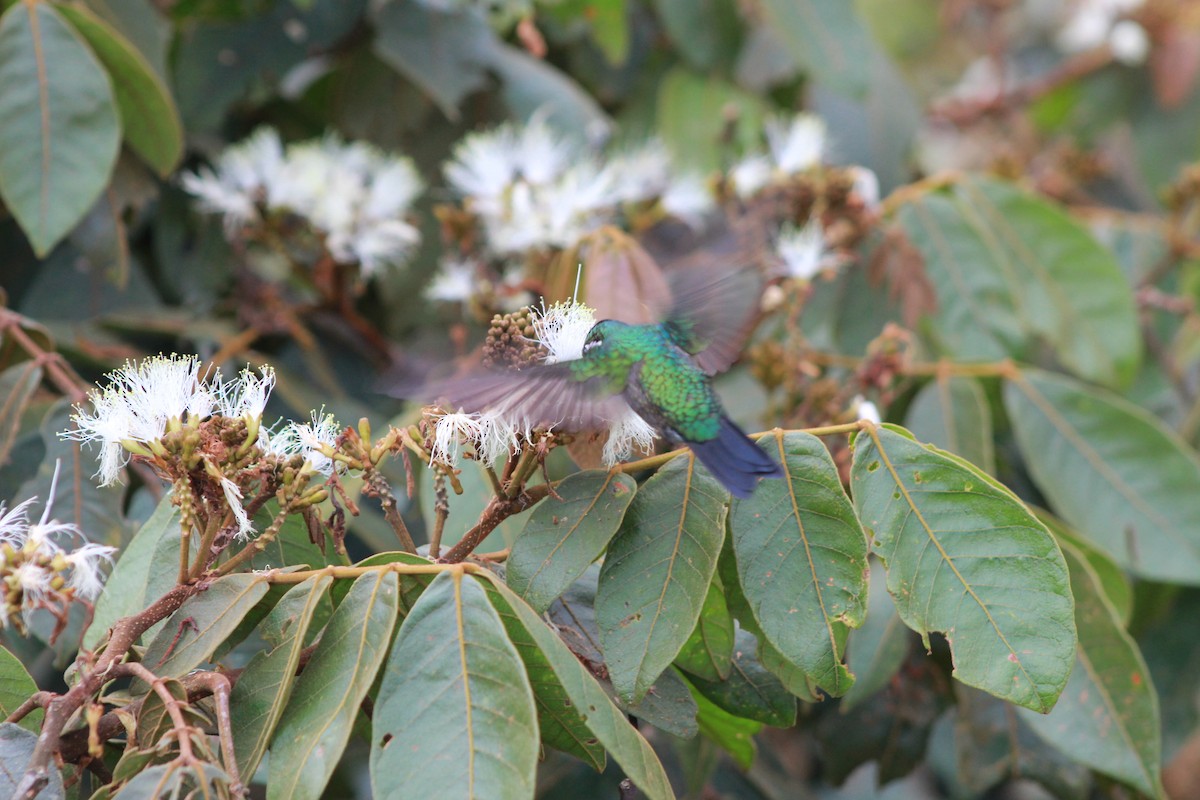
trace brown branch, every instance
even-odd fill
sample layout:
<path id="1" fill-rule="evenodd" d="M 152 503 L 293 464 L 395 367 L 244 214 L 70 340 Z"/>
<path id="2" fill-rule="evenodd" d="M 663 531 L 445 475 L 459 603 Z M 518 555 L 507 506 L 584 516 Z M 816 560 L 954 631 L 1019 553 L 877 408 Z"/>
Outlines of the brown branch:
<path id="1" fill-rule="evenodd" d="M 197 760 L 192 750 L 191 736 L 193 729 L 186 721 L 179 701 L 166 686 L 165 681 L 139 662 L 125 662 L 114 666 L 110 673 L 111 678 L 128 676 L 137 678 L 150 685 L 151 689 L 162 701 L 172 723 L 180 749 L 180 758 L 187 764 L 194 764 Z"/>
<path id="2" fill-rule="evenodd" d="M 111 672 L 125 656 L 134 643 L 145 631 L 177 610 L 187 598 L 201 590 L 203 584 L 177 585 L 141 612 L 121 619 L 111 629 L 108 642 L 102 654 L 91 668 L 83 671 L 78 683 L 64 694 L 53 698 L 46 707 L 46 716 L 39 736 L 25 773 L 17 787 L 14 797 L 32 800 L 48 782 L 54 758 L 59 750 L 63 729 L 72 717 L 84 704 L 89 702 L 111 678 Z"/>
<path id="3" fill-rule="evenodd" d="M 525 511 L 549 494 L 549 484 L 540 484 L 522 492 L 514 497 L 493 497 L 482 514 L 478 523 L 464 535 L 462 539 L 439 560 L 444 563 L 459 563 L 474 551 L 497 526 L 510 516 Z"/>
<path id="4" fill-rule="evenodd" d="M 397 503 L 391 488 L 382 474 L 375 467 L 369 467 L 363 471 L 364 480 L 363 493 L 369 496 L 379 498 L 385 518 L 396 534 L 404 551 L 416 554 L 416 546 L 398 510 Z"/>

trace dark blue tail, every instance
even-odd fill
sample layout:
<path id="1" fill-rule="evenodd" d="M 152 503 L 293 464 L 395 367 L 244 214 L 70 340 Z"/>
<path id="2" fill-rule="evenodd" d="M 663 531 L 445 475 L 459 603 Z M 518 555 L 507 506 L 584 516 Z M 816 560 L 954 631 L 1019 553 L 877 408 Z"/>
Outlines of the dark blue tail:
<path id="1" fill-rule="evenodd" d="M 703 442 L 688 442 L 691 449 L 705 466 L 735 497 L 746 498 L 751 495 L 760 477 L 783 477 L 784 473 L 782 467 L 745 434 L 735 423 L 726 416 L 722 415 L 720 432 L 716 438 Z"/>

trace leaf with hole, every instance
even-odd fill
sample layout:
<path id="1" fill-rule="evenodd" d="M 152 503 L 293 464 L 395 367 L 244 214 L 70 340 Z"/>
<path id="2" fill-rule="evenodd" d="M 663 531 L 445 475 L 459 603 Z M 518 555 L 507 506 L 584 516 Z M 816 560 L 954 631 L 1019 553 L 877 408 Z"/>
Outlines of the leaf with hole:
<path id="1" fill-rule="evenodd" d="M 887 585 L 901 618 L 928 642 L 929 632 L 943 632 L 952 649 L 955 678 L 1017 704 L 1045 713 L 1053 707 L 1073 666 L 1076 637 L 1073 607 L 1066 564 L 1052 536 L 1011 492 L 974 466 L 950 454 L 914 442 L 901 427 L 887 425 L 859 435 L 855 441 L 851 480 L 855 506 L 864 526 L 873 534 L 875 550 L 887 569 Z"/>

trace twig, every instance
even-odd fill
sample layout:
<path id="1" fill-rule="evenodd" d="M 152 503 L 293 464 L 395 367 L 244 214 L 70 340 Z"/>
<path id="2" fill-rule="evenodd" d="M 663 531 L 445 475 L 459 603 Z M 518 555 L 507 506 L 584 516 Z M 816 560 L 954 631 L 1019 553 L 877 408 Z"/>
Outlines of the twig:
<path id="1" fill-rule="evenodd" d="M 369 496 L 378 497 L 385 517 L 400 541 L 401 547 L 405 552 L 416 553 L 416 546 L 398 510 L 397 503 L 390 486 L 382 474 L 376 468 L 372 467 L 363 471 L 364 480 L 363 493 Z"/>
<path id="2" fill-rule="evenodd" d="M 191 738 L 192 728 L 186 723 L 179 701 L 166 686 L 164 680 L 138 662 L 126 662 L 113 666 L 110 677 L 114 678 L 126 676 L 135 677 L 150 685 L 151 689 L 158 695 L 171 719 L 180 748 L 180 759 L 190 765 L 197 760 L 193 754 Z"/>
<path id="3" fill-rule="evenodd" d="M 447 563 L 459 563 L 472 553 L 496 527 L 508 517 L 526 510 L 549 494 L 549 486 L 544 483 L 529 489 L 512 498 L 502 497 L 493 497 L 481 515 L 479 522 L 470 530 L 463 537 L 440 561 Z"/>
<path id="4" fill-rule="evenodd" d="M 441 542 L 449 512 L 449 504 L 444 473 L 439 471 L 436 475 L 434 483 L 435 501 L 435 516 L 434 525 L 429 544 L 429 554 L 431 558 L 436 559 L 440 557 Z"/>
<path id="5" fill-rule="evenodd" d="M 199 684 L 210 692 L 214 699 L 218 733 L 225 770 L 233 780 L 236 794 L 240 789 L 242 782 L 238 770 L 234 745 L 229 704 L 231 692 L 231 682 L 227 677 L 219 673 L 210 671 L 196 674 L 190 677 L 196 678 Z"/>

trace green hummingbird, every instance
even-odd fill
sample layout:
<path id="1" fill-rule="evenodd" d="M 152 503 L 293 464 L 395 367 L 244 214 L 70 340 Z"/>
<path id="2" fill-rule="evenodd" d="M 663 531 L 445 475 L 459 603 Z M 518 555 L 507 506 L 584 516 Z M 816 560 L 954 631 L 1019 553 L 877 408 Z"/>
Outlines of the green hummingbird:
<path id="1" fill-rule="evenodd" d="M 576 431 L 606 428 L 631 409 L 670 441 L 685 443 L 734 497 L 750 497 L 760 477 L 783 477 L 783 468 L 760 448 L 730 419 L 712 386 L 711 376 L 728 368 L 737 357 L 761 292 L 761 279 L 756 270 L 744 269 L 715 276 L 707 270 L 685 269 L 669 275 L 674 303 L 662 323 L 632 324 L 609 319 L 598 321 L 588 331 L 578 358 L 514 370 L 485 372 L 440 384 L 421 393 L 444 399 L 464 412 L 499 412 L 520 429 L 550 426 Z"/>

